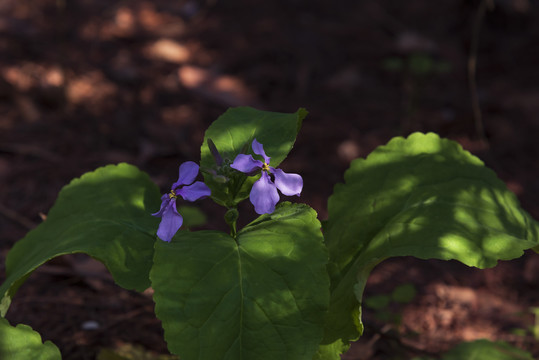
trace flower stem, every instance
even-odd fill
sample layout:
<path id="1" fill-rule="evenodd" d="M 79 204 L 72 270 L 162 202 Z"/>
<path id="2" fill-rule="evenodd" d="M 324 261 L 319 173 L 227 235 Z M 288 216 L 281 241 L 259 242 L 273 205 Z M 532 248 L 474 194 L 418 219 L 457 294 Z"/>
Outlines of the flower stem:
<path id="1" fill-rule="evenodd" d="M 230 227 L 231 231 L 230 235 L 235 239 L 236 238 L 237 230 L 237 220 L 239 216 L 239 212 L 238 212 L 237 208 L 233 207 L 228 209 L 224 216 L 225 221 Z"/>

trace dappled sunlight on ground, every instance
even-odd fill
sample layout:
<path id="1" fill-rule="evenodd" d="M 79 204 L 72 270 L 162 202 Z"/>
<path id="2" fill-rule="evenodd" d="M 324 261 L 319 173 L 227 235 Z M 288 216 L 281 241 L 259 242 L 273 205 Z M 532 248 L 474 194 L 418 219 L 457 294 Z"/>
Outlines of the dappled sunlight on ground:
<path id="1" fill-rule="evenodd" d="M 532 216 L 539 219 L 539 148 L 537 144 L 539 99 L 538 47 L 539 39 L 539 7 L 527 0 L 497 1 L 495 9 L 487 14 L 480 33 L 477 74 L 477 86 L 488 143 L 478 140 L 471 111 L 466 68 L 476 2 L 442 0 L 434 5 L 419 1 L 403 2 L 377 0 L 333 2 L 293 1 L 256 2 L 139 0 L 117 2 L 101 1 L 3 0 L 0 6 L 0 189 L 0 259 L 4 259 L 8 248 L 45 217 L 61 188 L 73 178 L 108 163 L 126 161 L 146 171 L 162 189 L 175 180 L 179 163 L 189 160 L 198 161 L 205 128 L 230 106 L 248 105 L 273 111 L 292 112 L 304 106 L 309 112 L 290 157 L 280 166 L 286 172 L 301 173 L 305 182 L 300 200 L 312 206 L 323 220 L 327 217 L 327 199 L 354 157 L 364 157 L 394 136 L 405 136 L 415 131 L 432 132 L 454 139 L 493 168 Z M 367 310 L 365 335 L 345 359 L 388 359 L 388 350 L 418 355 L 441 351 L 460 341 L 483 337 L 505 340 L 539 354 L 536 340 L 514 335 L 510 329 L 528 327 L 532 320 L 528 308 L 539 303 L 538 261 L 528 254 L 522 259 L 481 272 L 452 263 L 398 259 L 376 267 L 366 289 L 366 296 L 389 290 L 404 282 L 414 283 L 419 292 L 412 302 L 396 310 L 402 313 L 402 325 L 385 327 Z M 136 342 L 151 350 L 167 353 L 159 321 L 154 318 L 152 297 L 119 289 L 100 271 L 81 270 L 76 261 L 60 259 L 37 271 L 14 299 L 8 320 L 26 323 L 60 346 L 65 359 L 94 359 L 99 347 Z M 225 228 L 222 209 L 203 201 L 197 204 L 208 213 L 209 227 Z M 81 324 L 91 320 L 101 324 L 98 330 L 84 330 Z M 242 221 L 253 216 L 251 206 L 244 206 Z"/>

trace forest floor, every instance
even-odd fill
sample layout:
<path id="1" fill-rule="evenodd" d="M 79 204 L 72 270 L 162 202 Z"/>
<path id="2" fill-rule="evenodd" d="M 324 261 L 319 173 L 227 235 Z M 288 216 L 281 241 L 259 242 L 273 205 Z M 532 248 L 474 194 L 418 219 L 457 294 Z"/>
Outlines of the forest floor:
<path id="1" fill-rule="evenodd" d="M 352 159 L 364 156 L 393 137 L 431 131 L 457 141 L 495 170 L 534 218 L 539 219 L 539 69 L 539 4 L 528 0 L 496 0 L 478 27 L 476 87 L 485 133 L 478 132 L 469 89 L 467 65 L 480 1 L 407 1 L 375 0 L 334 2 L 295 0 L 259 1 L 129 0 L 3 0 L 0 4 L 0 238 L 1 277 L 5 256 L 12 245 L 43 220 L 62 186 L 85 172 L 110 163 L 129 162 L 146 171 L 164 191 L 175 178 L 180 162 L 197 159 L 205 128 L 229 107 L 247 105 L 272 111 L 293 112 L 302 106 L 311 112 L 283 169 L 301 174 L 306 181 L 301 200 L 317 210 L 321 219 L 327 218 L 327 199 Z M 365 334 L 343 359 L 410 359 L 414 356 L 434 356 L 463 341 L 485 338 L 506 341 L 539 356 L 539 342 L 530 334 L 517 336 L 514 329 L 528 329 L 535 321 L 530 308 L 539 306 L 539 255 L 527 253 L 522 258 L 485 270 L 472 269 L 458 263 L 400 258 L 384 262 L 374 270 L 366 290 L 366 298 L 388 293 L 400 285 L 411 284 L 418 292 L 408 304 L 391 305 L 388 312 L 401 315 L 381 322 L 374 310 L 364 308 Z M 134 343 L 157 353 L 167 354 L 160 323 L 154 316 L 151 291 L 141 294 L 117 288 L 100 264 L 83 256 L 64 256 L 38 269 L 20 289 L 7 316 L 11 324 L 26 323 L 59 346 L 65 359 L 94 359 L 101 349 Z M 210 214 L 210 227 L 224 227 L 221 211 L 205 203 L 201 207 Z"/>

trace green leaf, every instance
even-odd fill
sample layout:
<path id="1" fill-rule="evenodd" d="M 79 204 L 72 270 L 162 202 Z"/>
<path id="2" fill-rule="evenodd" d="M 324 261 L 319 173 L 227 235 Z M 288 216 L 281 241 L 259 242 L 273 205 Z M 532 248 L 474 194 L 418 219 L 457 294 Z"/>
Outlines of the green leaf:
<path id="1" fill-rule="evenodd" d="M 42 342 L 41 336 L 30 327 L 26 325 L 20 324 L 15 327 L 10 325 L 8 321 L 4 318 L 0 318 L 0 359 L 13 360 L 60 360 L 61 356 L 60 352 L 56 346 L 50 341 Z"/>
<path id="2" fill-rule="evenodd" d="M 386 70 L 392 72 L 399 72 L 403 70 L 404 66 L 403 60 L 401 58 L 397 57 L 388 57 L 383 60 L 382 65 L 385 71 Z"/>
<path id="3" fill-rule="evenodd" d="M 48 260 L 61 255 L 80 252 L 85 253 L 103 262 L 112 274 L 116 282 L 124 288 L 142 291 L 149 286 L 149 272 L 152 262 L 155 233 L 160 219 L 150 215 L 159 209 L 160 200 L 159 190 L 146 174 L 131 165 L 121 164 L 103 167 L 74 180 L 62 189 L 55 204 L 50 211 L 45 221 L 27 234 L 25 238 L 16 243 L 8 254 L 6 261 L 6 279 L 0 288 L 0 293 L 3 297 L 0 307 L 1 316 L 4 316 L 15 292 L 33 270 Z"/>
<path id="4" fill-rule="evenodd" d="M 425 76 L 430 74 L 433 72 L 435 63 L 433 59 L 429 55 L 420 53 L 416 53 L 409 56 L 408 61 L 408 67 L 412 74 L 418 76 Z"/>
<path id="5" fill-rule="evenodd" d="M 180 232 L 170 243 L 156 242 L 154 265 L 150 274 L 154 291 L 155 311 L 162 322 L 169 350 L 184 360 L 195 359 L 265 360 L 286 359 L 311 359 L 322 336 L 322 328 L 329 297 L 329 282 L 326 270 L 327 255 L 316 214 L 312 209 L 304 205 L 284 203 L 279 205 L 273 214 L 262 216 L 238 232 L 236 240 L 227 234 L 215 231 Z"/>
<path id="6" fill-rule="evenodd" d="M 398 303 L 404 304 L 409 303 L 415 298 L 416 294 L 416 290 L 413 284 L 404 284 L 397 286 L 393 291 L 391 295 L 392 300 Z"/>
<path id="7" fill-rule="evenodd" d="M 385 323 L 387 323 L 399 326 L 401 324 L 402 320 L 402 316 L 398 313 L 396 313 L 386 309 L 382 309 L 377 311 L 376 311 L 374 315 L 376 319 Z"/>
<path id="8" fill-rule="evenodd" d="M 388 307 L 392 298 L 388 295 L 379 294 L 381 295 L 376 295 L 370 296 L 364 299 L 364 306 L 371 309 L 378 310 Z"/>
<path id="9" fill-rule="evenodd" d="M 441 360 L 460 360 L 464 359 L 485 360 L 534 360 L 531 354 L 501 341 L 497 342 L 482 339 L 471 342 L 461 343 L 442 356 Z"/>
<path id="10" fill-rule="evenodd" d="M 165 355 L 157 354 L 151 351 L 145 349 L 139 345 L 128 344 L 121 344 L 112 349 L 105 348 L 100 350 L 97 356 L 96 360 L 178 360 L 179 358 L 173 355 Z"/>
<path id="11" fill-rule="evenodd" d="M 387 258 L 397 256 L 413 256 L 423 259 L 455 259 L 467 265 L 482 268 L 495 266 L 498 260 L 507 260 L 520 257 L 524 250 L 539 245 L 539 225 L 520 206 L 515 196 L 480 160 L 461 148 L 456 142 L 440 138 L 435 134 L 414 133 L 406 139 L 399 137 L 378 148 L 366 159 L 354 160 L 345 175 L 345 184 L 338 184 L 329 201 L 329 218 L 324 229 L 330 257 L 330 272 L 332 290 L 328 320 L 323 342 L 326 347 L 336 341 L 347 347 L 349 340 L 356 340 L 362 331 L 356 327 L 360 322 L 356 315 L 366 281 L 373 267 Z M 334 354 L 323 359 L 337 359 L 338 355 Z"/>
<path id="12" fill-rule="evenodd" d="M 194 227 L 203 225 L 207 223 L 207 218 L 204 212 L 203 212 L 198 208 L 194 206 L 184 205 L 182 206 L 178 206 L 178 212 L 182 215 L 183 219 L 182 229 Z"/>
<path id="13" fill-rule="evenodd" d="M 213 156 L 208 145 L 208 139 L 212 140 L 226 165 L 232 163 L 236 156 L 244 150 L 249 153 L 252 140 L 256 138 L 264 147 L 266 154 L 271 157 L 271 165 L 276 167 L 284 160 L 292 148 L 303 120 L 307 114 L 306 109 L 300 109 L 295 113 L 289 114 L 264 111 L 246 107 L 230 108 L 207 128 L 201 150 L 201 166 L 203 170 L 211 169 L 218 174 L 204 172 L 205 182 L 212 191 L 212 198 L 218 203 L 231 208 L 248 196 L 251 187 L 256 178 L 249 178 L 244 182 L 245 176 L 241 174 L 239 180 L 234 177 L 237 172 L 225 165 L 225 169 L 218 169 Z M 223 183 L 223 177 L 232 178 L 233 184 Z"/>

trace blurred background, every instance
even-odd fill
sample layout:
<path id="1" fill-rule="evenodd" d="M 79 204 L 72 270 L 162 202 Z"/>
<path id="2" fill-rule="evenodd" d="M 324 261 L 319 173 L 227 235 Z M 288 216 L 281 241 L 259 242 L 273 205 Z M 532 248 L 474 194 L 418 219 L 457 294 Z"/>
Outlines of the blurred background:
<path id="1" fill-rule="evenodd" d="M 61 188 L 73 178 L 108 163 L 129 162 L 148 172 L 164 192 L 176 178 L 178 165 L 185 160 L 198 161 L 205 128 L 229 107 L 246 105 L 271 111 L 294 112 L 301 106 L 309 111 L 293 151 L 281 167 L 286 171 L 300 173 L 306 181 L 301 200 L 317 210 L 321 219 L 327 217 L 327 199 L 354 157 L 362 157 L 394 136 L 405 136 L 415 131 L 434 132 L 459 142 L 497 172 L 531 215 L 539 220 L 539 2 L 532 0 L 410 0 L 312 1 L 298 0 L 174 0 L 0 0 L 0 263 L 2 267 L 10 246 L 45 217 Z M 388 303 L 385 315 L 374 307 L 365 309 L 366 332 L 344 359 L 410 359 L 415 356 L 434 356 L 462 341 L 484 338 L 507 341 L 539 356 L 538 340 L 533 336 L 534 312 L 531 308 L 539 305 L 539 256 L 526 254 L 523 258 L 480 272 L 452 262 L 423 261 L 407 258 L 390 260 L 376 268 L 366 292 L 367 297 L 385 296 L 396 289 L 407 288 L 408 301 Z M 59 346 L 65 359 L 95 359 L 100 351 L 133 344 L 156 353 L 167 353 L 159 321 L 154 318 L 151 291 L 139 294 L 117 288 L 99 264 L 84 257 L 72 256 L 59 258 L 39 269 L 20 290 L 7 316 L 11 323 L 26 323 Z M 208 213 L 208 227 L 223 227 L 222 211 L 205 201 L 199 205 Z"/>

